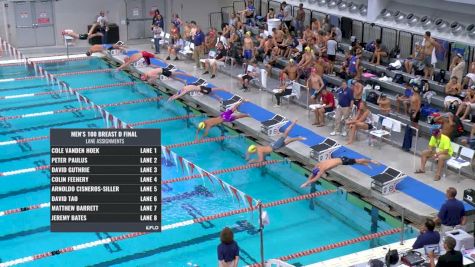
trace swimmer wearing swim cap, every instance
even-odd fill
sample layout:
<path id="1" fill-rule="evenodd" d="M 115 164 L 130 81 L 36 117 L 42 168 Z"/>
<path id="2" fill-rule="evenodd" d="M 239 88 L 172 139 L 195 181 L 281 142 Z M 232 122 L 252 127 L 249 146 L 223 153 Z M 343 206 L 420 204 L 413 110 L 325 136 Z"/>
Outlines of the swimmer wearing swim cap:
<path id="1" fill-rule="evenodd" d="M 200 85 L 190 84 L 185 86 L 179 91 L 168 99 L 168 102 L 175 100 L 191 92 L 199 92 L 205 95 L 213 94 L 211 93 L 214 91 L 226 91 L 225 89 L 219 88 L 213 88 L 209 87 L 206 83 Z M 181 72 L 180 75 L 182 74 Z"/>
<path id="2" fill-rule="evenodd" d="M 223 123 L 224 122 L 232 122 L 239 119 L 246 117 L 250 117 L 248 116 L 250 115 L 241 113 L 237 114 L 234 114 L 237 110 L 240 105 L 245 102 L 245 100 L 241 100 L 232 107 L 232 108 L 225 111 L 221 113 L 222 114 L 218 117 L 211 118 L 199 123 L 197 129 L 196 136 L 195 140 L 200 140 L 199 135 L 200 131 L 204 129 L 205 130 L 203 136 L 200 138 L 202 139 L 208 136 L 208 133 L 211 128 L 218 125 Z"/>
<path id="3" fill-rule="evenodd" d="M 305 50 L 307 52 L 311 51 L 311 49 L 308 45 L 307 47 L 306 45 Z"/>
<path id="4" fill-rule="evenodd" d="M 177 79 L 176 77 L 175 76 L 175 72 L 176 70 L 173 65 L 170 65 L 165 68 L 156 68 L 148 71 L 141 75 L 141 80 L 146 81 L 146 80 L 151 81 L 158 78 L 162 75 L 166 77 L 171 78 Z M 184 73 L 180 73 L 184 76 L 191 76 Z M 178 79 L 178 80 L 182 80 L 180 79 Z"/>
<path id="5" fill-rule="evenodd" d="M 293 138 L 288 136 L 291 130 L 293 129 L 297 122 L 297 119 L 291 123 L 280 137 L 275 141 L 266 146 L 254 145 L 249 146 L 246 155 L 246 159 L 249 164 L 254 163 L 262 162 L 265 160 L 266 156 L 273 152 L 278 150 L 293 142 L 307 140 L 303 137 L 297 137 Z M 250 160 L 250 155 L 256 153 L 257 153 L 257 159 Z"/>
<path id="6" fill-rule="evenodd" d="M 311 173 L 306 182 L 301 185 L 301 189 L 315 182 L 319 179 L 325 174 L 328 175 L 327 172 L 336 167 L 342 165 L 353 165 L 358 164 L 362 165 L 367 166 L 371 169 L 370 163 L 374 164 L 379 165 L 380 163 L 374 160 L 366 159 L 365 158 L 357 159 L 349 158 L 344 156 L 339 158 L 333 158 L 321 161 L 317 163 Z"/>

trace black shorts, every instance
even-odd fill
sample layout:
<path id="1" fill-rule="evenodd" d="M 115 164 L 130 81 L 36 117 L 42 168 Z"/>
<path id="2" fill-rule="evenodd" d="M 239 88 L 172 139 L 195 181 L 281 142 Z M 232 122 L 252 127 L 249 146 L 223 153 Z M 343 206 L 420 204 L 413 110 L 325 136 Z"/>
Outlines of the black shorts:
<path id="1" fill-rule="evenodd" d="M 373 129 L 373 125 L 370 123 L 366 123 L 368 127 L 368 130 L 372 130 Z"/>
<path id="2" fill-rule="evenodd" d="M 411 111 L 410 114 L 411 115 L 410 118 L 411 122 L 418 123 L 418 122 L 420 119 L 420 111 L 417 111 L 414 117 L 413 116 L 413 115 L 415 111 Z"/>
<path id="3" fill-rule="evenodd" d="M 352 158 L 350 158 L 343 156 L 344 157 L 340 157 L 341 161 L 342 161 L 342 165 L 352 165 L 356 164 L 356 160 Z"/>
<path id="4" fill-rule="evenodd" d="M 200 92 L 206 95 L 211 93 L 212 89 L 209 87 L 204 86 L 200 86 Z"/>
<path id="5" fill-rule="evenodd" d="M 336 58 L 336 55 L 327 55 L 329 61 L 334 62 L 335 62 Z"/>
<path id="6" fill-rule="evenodd" d="M 359 105 L 362 100 L 363 99 L 354 99 L 353 102 L 357 109 L 359 109 Z"/>
<path id="7" fill-rule="evenodd" d="M 247 74 L 241 77 L 243 78 L 241 79 L 246 80 L 252 80 L 253 78 L 253 77 Z"/>
<path id="8" fill-rule="evenodd" d="M 79 39 L 82 40 L 86 40 L 88 36 L 88 34 L 79 34 Z"/>
<path id="9" fill-rule="evenodd" d="M 172 72 L 170 70 L 166 69 L 162 69 L 162 75 L 166 77 L 170 77 L 172 74 Z"/>

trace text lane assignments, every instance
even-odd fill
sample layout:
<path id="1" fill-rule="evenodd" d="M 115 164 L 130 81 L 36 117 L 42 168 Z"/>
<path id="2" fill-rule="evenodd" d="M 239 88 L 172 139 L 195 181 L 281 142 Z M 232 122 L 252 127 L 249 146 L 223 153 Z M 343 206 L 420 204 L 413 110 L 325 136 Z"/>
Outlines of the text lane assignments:
<path id="1" fill-rule="evenodd" d="M 128 232 L 161 231 L 161 137 L 159 129 L 88 129 L 51 129 L 50 149 L 51 195 L 51 231 L 56 232 Z"/>

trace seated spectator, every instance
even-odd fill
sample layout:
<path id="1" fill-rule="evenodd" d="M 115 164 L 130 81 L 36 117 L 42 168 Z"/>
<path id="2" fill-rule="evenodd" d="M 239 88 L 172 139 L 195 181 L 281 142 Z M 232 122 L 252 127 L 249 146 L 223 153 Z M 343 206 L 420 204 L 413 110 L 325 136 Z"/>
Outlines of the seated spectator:
<path id="1" fill-rule="evenodd" d="M 325 113 L 330 112 L 332 112 L 335 108 L 335 100 L 334 95 L 330 92 L 324 87 L 323 87 L 321 91 L 320 98 L 320 106 L 317 107 L 314 112 L 315 114 L 315 122 L 312 124 L 318 127 L 323 127 L 325 124 Z"/>
<path id="2" fill-rule="evenodd" d="M 249 25 L 254 26 L 254 15 L 255 9 L 254 5 L 253 0 L 248 0 L 246 9 L 239 12 L 241 15 L 241 19 L 244 23 Z"/>
<path id="3" fill-rule="evenodd" d="M 320 21 L 316 18 L 312 18 L 311 23 L 311 30 L 312 30 L 314 34 L 316 34 L 320 31 L 321 27 Z"/>
<path id="4" fill-rule="evenodd" d="M 410 104 L 410 97 L 412 96 L 413 92 L 412 87 L 409 83 L 405 83 L 405 90 L 403 95 L 399 95 L 399 93 L 396 98 L 397 103 L 396 110 L 397 108 L 397 113 L 400 113 L 400 106 L 403 105 L 404 110 L 404 114 L 408 115 L 408 108 Z"/>
<path id="5" fill-rule="evenodd" d="M 347 85 L 346 81 L 342 81 L 341 86 L 337 89 L 337 93 L 338 105 L 336 109 L 335 116 L 335 124 L 334 131 L 329 134 L 332 136 L 339 135 L 341 130 L 340 131 L 342 122 L 346 121 L 350 114 L 353 106 L 353 93 L 351 89 Z M 341 134 L 343 136 L 347 136 L 346 131 L 342 131 Z"/>
<path id="6" fill-rule="evenodd" d="M 436 117 L 434 120 L 435 123 L 440 124 L 441 124 L 441 130 L 442 134 L 448 136 L 451 140 L 455 140 L 459 137 L 463 135 L 464 131 L 462 123 L 460 119 L 456 116 L 455 116 L 451 113 L 444 114 L 446 115 Z"/>
<path id="7" fill-rule="evenodd" d="M 311 48 L 308 46 L 304 49 L 305 51 L 305 52 L 302 56 L 302 58 L 300 62 L 298 64 L 298 69 L 302 70 L 304 76 L 307 77 L 308 77 L 309 74 L 314 60 L 313 52 Z"/>
<path id="8" fill-rule="evenodd" d="M 433 251 L 429 252 L 430 267 L 463 267 L 463 256 L 461 252 L 459 251 L 454 250 L 456 245 L 456 241 L 454 238 L 450 237 L 445 237 L 444 242 L 444 248 L 446 252 L 446 253 L 438 258 L 438 261 L 436 265 L 435 262 L 435 257 L 436 257 Z"/>
<path id="9" fill-rule="evenodd" d="M 366 102 L 360 102 L 359 105 L 357 113 L 354 118 L 347 121 L 346 124 L 349 129 L 349 139 L 347 145 L 349 145 L 353 143 L 356 135 L 357 130 L 361 129 L 364 130 L 369 130 L 373 129 L 373 125 L 372 116 L 370 111 L 367 106 Z"/>
<path id="10" fill-rule="evenodd" d="M 377 101 L 379 108 L 381 114 L 387 116 L 390 114 L 391 110 L 391 102 L 389 98 L 384 94 L 380 94 Z"/>
<path id="11" fill-rule="evenodd" d="M 404 62 L 405 71 L 410 74 L 412 74 L 415 67 L 416 68 L 421 70 L 419 71 L 423 71 L 424 67 L 423 60 L 422 46 L 418 41 L 415 45 L 414 51 L 412 56 L 408 57 Z"/>
<path id="12" fill-rule="evenodd" d="M 460 97 L 461 90 L 461 86 L 458 82 L 457 77 L 456 76 L 452 76 L 449 82 L 449 83 L 446 84 L 445 89 L 445 94 L 447 95 L 444 99 L 444 106 L 446 110 L 450 110 L 455 112 L 460 104 L 462 103 L 462 101 Z"/>
<path id="13" fill-rule="evenodd" d="M 420 228 L 420 233 L 412 247 L 414 249 L 418 249 L 422 248 L 426 245 L 428 245 L 439 244 L 440 240 L 440 236 L 439 232 L 435 231 L 434 232 L 435 226 L 435 222 L 431 219 L 427 219 L 425 223 L 421 229 Z"/>
<path id="14" fill-rule="evenodd" d="M 464 89 L 472 87 L 474 84 L 475 86 L 475 62 L 472 62 L 471 66 L 467 74 L 463 79 L 462 84 L 462 88 Z"/>
<path id="15" fill-rule="evenodd" d="M 218 32 L 217 42 L 218 40 L 218 42 L 222 42 L 225 49 L 227 49 L 229 45 L 228 44 L 227 37 L 224 36 L 223 32 Z"/>
<path id="16" fill-rule="evenodd" d="M 469 137 L 467 138 L 462 139 L 461 144 L 462 142 L 462 145 L 470 147 L 471 149 L 475 149 L 475 124 L 472 124 L 472 126 Z"/>
<path id="17" fill-rule="evenodd" d="M 271 72 L 273 67 L 276 66 L 278 58 L 279 58 L 279 52 L 280 52 L 278 47 L 274 47 L 271 53 L 271 55 L 266 55 L 263 62 L 265 65 L 268 77 L 272 76 L 271 75 Z"/>
<path id="18" fill-rule="evenodd" d="M 452 62 L 449 67 L 449 71 L 451 72 L 451 78 L 453 77 L 457 77 L 457 81 L 461 82 L 463 78 L 463 76 L 465 69 L 465 62 L 462 55 L 463 54 L 457 53 L 455 57 L 453 58 Z"/>
<path id="19" fill-rule="evenodd" d="M 249 86 L 249 82 L 259 76 L 257 64 L 253 63 L 252 65 L 253 67 L 251 71 L 249 67 L 248 67 L 244 75 L 242 75 L 241 80 L 242 90 L 247 90 Z"/>
<path id="20" fill-rule="evenodd" d="M 210 52 L 210 55 L 213 54 L 215 55 L 207 59 L 206 58 L 204 63 L 205 67 L 205 71 L 202 75 L 209 74 L 209 70 L 211 66 L 211 78 L 215 78 L 217 70 L 217 66 L 219 62 L 223 62 L 221 63 L 224 64 L 227 52 L 222 42 L 221 41 L 217 43 L 216 50 L 214 53 Z"/>
<path id="21" fill-rule="evenodd" d="M 299 76 L 299 68 L 297 64 L 296 65 L 293 59 L 291 59 L 287 65 L 281 72 L 280 74 L 281 84 L 288 80 L 293 81 L 297 81 L 297 80 Z"/>
<path id="22" fill-rule="evenodd" d="M 459 119 L 464 120 L 468 118 L 472 111 L 475 111 L 475 85 L 468 90 L 468 91 L 463 102 L 460 104 L 456 113 L 456 117 L 457 116 L 463 115 Z"/>
<path id="23" fill-rule="evenodd" d="M 363 89 L 364 87 L 362 83 L 358 80 L 356 78 L 351 80 L 351 88 L 353 92 L 353 102 L 356 107 L 359 108 L 359 103 L 363 101 L 362 97 L 363 93 Z"/>
<path id="24" fill-rule="evenodd" d="M 176 35 L 172 36 L 172 41 L 169 43 L 168 48 L 168 55 L 166 59 L 166 60 L 170 60 L 171 56 L 174 56 L 174 60 L 176 61 L 179 60 L 177 55 L 180 50 L 183 49 L 183 48 L 185 44 L 183 39 L 182 39 L 180 34 L 179 33 Z"/>
<path id="25" fill-rule="evenodd" d="M 433 158 L 437 163 L 437 169 L 434 178 L 435 182 L 436 181 L 440 180 L 443 169 L 446 162 L 452 155 L 453 151 L 450 138 L 446 135 L 442 134 L 440 129 L 432 129 L 432 135 L 429 142 L 428 149 L 423 151 L 421 157 L 421 164 L 420 168 L 414 173 L 425 173 L 425 166 L 429 158 Z"/>
<path id="26" fill-rule="evenodd" d="M 288 81 L 283 84 L 278 88 L 280 90 L 276 93 L 274 93 L 274 97 L 275 96 L 277 101 L 276 105 L 273 106 L 276 107 L 280 107 L 281 101 L 281 97 L 286 96 L 292 94 L 292 82 Z"/>
<path id="27" fill-rule="evenodd" d="M 386 46 L 383 44 L 382 43 L 381 39 L 376 39 L 375 46 L 375 50 L 372 57 L 371 62 L 377 65 L 380 65 L 381 59 L 382 57 L 386 57 L 388 56 L 388 52 Z"/>
<path id="28" fill-rule="evenodd" d="M 456 229 L 463 229 L 466 224 L 467 220 L 465 213 L 465 208 L 463 203 L 455 198 L 457 194 L 457 190 L 453 187 L 449 187 L 446 191 L 446 195 L 447 199 L 440 209 L 435 222 L 441 224 L 441 232 L 443 236 L 447 232 Z"/>
<path id="29" fill-rule="evenodd" d="M 324 81 L 320 75 L 318 75 L 315 68 L 311 68 L 311 72 L 306 84 L 309 91 L 313 91 L 313 92 L 311 96 L 312 103 L 315 103 L 320 97 L 321 89 L 322 91 L 325 86 Z"/>

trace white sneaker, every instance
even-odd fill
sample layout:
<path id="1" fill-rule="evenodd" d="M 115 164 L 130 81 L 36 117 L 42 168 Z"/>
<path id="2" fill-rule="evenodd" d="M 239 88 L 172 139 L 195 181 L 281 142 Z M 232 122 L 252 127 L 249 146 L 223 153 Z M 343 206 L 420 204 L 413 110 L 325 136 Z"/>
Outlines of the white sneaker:
<path id="1" fill-rule="evenodd" d="M 332 136 L 338 135 L 341 133 L 339 132 L 334 131 L 329 134 Z"/>
<path id="2" fill-rule="evenodd" d="M 341 133 L 341 136 L 346 137 L 347 135 L 346 131 L 345 131 Z"/>

